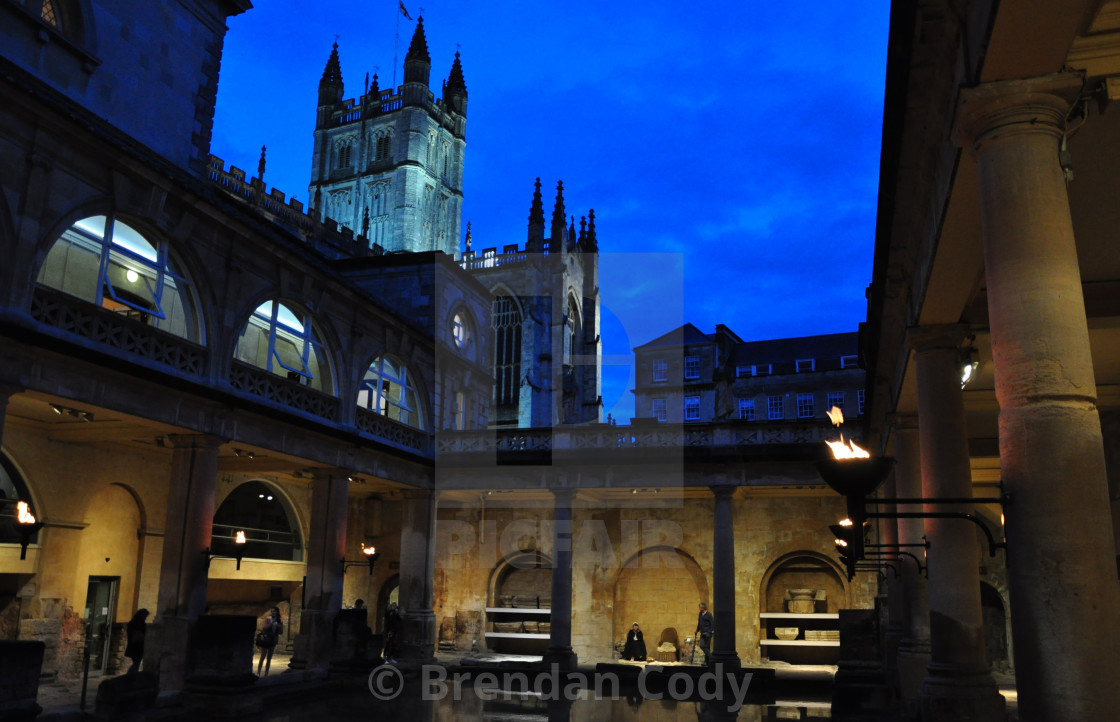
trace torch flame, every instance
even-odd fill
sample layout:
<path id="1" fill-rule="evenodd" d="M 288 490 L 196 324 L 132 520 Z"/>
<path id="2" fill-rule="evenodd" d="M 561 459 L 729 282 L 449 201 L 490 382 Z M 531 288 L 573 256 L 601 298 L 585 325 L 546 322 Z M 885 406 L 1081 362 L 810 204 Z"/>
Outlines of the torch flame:
<path id="1" fill-rule="evenodd" d="M 21 524 L 34 524 L 36 520 L 35 516 L 29 512 L 29 505 L 23 501 L 17 501 L 17 521 Z"/>
<path id="2" fill-rule="evenodd" d="M 244 544 L 247 542 L 245 532 L 243 531 L 237 531 L 235 537 L 234 542 L 237 544 Z"/>
<path id="3" fill-rule="evenodd" d="M 376 552 L 376 548 L 373 546 L 366 547 L 363 543 L 362 548 L 362 552 L 364 555 L 371 556 Z"/>
<path id="4" fill-rule="evenodd" d="M 845 442 L 842 436 L 840 442 L 826 441 L 832 452 L 835 459 L 846 459 L 869 458 L 871 454 L 851 441 Z"/>
<path id="5" fill-rule="evenodd" d="M 834 406 L 829 410 L 825 412 L 834 426 L 840 426 L 844 420 L 842 411 L 838 406 Z"/>

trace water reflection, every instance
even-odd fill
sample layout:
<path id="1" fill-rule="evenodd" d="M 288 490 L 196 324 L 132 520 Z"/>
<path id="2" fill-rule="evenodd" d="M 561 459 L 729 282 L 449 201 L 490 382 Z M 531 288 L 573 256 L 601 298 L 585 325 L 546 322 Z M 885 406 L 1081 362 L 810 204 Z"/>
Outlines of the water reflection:
<path id="1" fill-rule="evenodd" d="M 591 693 L 574 700 L 545 699 L 533 694 L 496 694 L 494 699 L 482 699 L 468 686 L 464 686 L 459 700 L 450 695 L 439 701 L 420 699 L 420 689 L 409 684 L 398 698 L 383 701 L 376 699 L 366 691 L 340 694 L 261 715 L 258 722 L 324 722 L 328 720 L 353 720 L 427 722 L 627 722 L 639 720 L 643 722 L 773 722 L 789 720 L 822 720 L 831 718 L 827 705 L 768 705 L 747 704 L 732 713 L 715 702 L 644 699 L 637 691 L 623 692 L 619 697 L 597 699 Z"/>

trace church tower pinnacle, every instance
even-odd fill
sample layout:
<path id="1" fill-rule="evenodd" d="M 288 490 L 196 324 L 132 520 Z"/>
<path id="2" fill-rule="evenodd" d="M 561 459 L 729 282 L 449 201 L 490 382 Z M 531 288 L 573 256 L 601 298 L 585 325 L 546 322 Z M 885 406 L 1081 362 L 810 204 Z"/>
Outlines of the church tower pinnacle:
<path id="1" fill-rule="evenodd" d="M 444 99 L 451 110 L 463 116 L 467 115 L 467 90 L 460 60 L 460 53 L 456 51 L 452 67 L 444 88 Z"/>
<path id="2" fill-rule="evenodd" d="M 531 252 L 539 252 L 543 251 L 544 231 L 544 216 L 540 177 L 535 179 L 534 190 L 528 226 L 528 236 L 526 249 Z"/>
<path id="3" fill-rule="evenodd" d="M 423 84 L 426 89 L 429 83 L 431 63 L 426 40 L 422 15 L 417 21 L 416 27 L 404 63 L 404 84 L 417 83 Z"/>
<path id="4" fill-rule="evenodd" d="M 567 231 L 566 216 L 563 197 L 563 182 L 562 180 L 557 183 L 557 193 L 552 217 L 551 230 L 550 249 L 554 252 L 559 252 L 565 249 L 564 243 Z"/>

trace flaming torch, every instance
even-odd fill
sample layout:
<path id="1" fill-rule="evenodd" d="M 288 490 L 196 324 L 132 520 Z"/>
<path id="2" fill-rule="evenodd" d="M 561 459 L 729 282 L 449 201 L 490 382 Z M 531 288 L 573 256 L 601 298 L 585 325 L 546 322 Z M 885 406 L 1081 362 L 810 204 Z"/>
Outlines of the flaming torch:
<path id="1" fill-rule="evenodd" d="M 22 561 L 26 559 L 26 552 L 27 548 L 30 543 L 31 536 L 44 526 L 43 522 L 38 522 L 35 517 L 30 511 L 29 505 L 24 501 L 17 501 L 17 524 L 20 537 L 21 550 L 20 559 Z"/>

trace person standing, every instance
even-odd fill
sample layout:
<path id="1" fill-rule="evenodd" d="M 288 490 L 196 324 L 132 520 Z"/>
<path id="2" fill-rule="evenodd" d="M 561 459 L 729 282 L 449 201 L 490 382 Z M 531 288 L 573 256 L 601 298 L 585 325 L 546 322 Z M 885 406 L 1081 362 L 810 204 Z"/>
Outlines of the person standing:
<path id="1" fill-rule="evenodd" d="M 146 619 L 149 615 L 149 610 L 141 607 L 126 625 L 126 643 L 125 656 L 132 661 L 127 673 L 132 674 L 139 672 L 144 653 L 146 633 Z"/>
<path id="2" fill-rule="evenodd" d="M 258 662 L 257 677 L 261 676 L 262 666 L 264 671 L 264 676 L 268 676 L 272 657 L 280 635 L 283 631 L 283 624 L 278 606 L 273 607 L 269 615 L 265 620 L 261 630 L 257 635 L 256 641 L 260 651 L 260 658 Z"/>
<path id="3" fill-rule="evenodd" d="M 701 602 L 699 605 L 699 613 L 696 631 L 700 648 L 703 653 L 706 663 L 710 654 L 710 641 L 714 631 L 714 623 L 712 614 L 708 610 L 706 603 Z"/>
<path id="4" fill-rule="evenodd" d="M 384 630 L 385 637 L 383 653 L 384 659 L 391 663 L 396 663 L 394 657 L 397 650 L 397 638 L 401 624 L 401 617 L 396 603 L 392 603 L 386 612 Z"/>
<path id="5" fill-rule="evenodd" d="M 647 657 L 647 651 L 642 630 L 640 630 L 638 622 L 634 622 L 630 630 L 627 635 L 627 640 L 624 646 L 623 653 L 623 659 L 637 661 L 646 661 Z"/>

